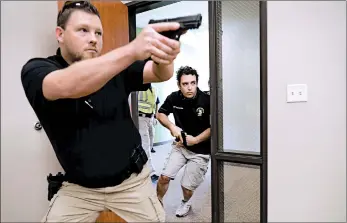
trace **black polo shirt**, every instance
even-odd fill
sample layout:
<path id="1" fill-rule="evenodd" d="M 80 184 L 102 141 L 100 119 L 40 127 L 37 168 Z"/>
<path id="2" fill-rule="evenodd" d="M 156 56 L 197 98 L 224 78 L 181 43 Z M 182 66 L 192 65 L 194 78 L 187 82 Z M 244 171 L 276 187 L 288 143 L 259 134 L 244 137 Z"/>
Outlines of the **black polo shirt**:
<path id="1" fill-rule="evenodd" d="M 102 187 L 114 186 L 115 182 L 114 177 L 129 165 L 129 158 L 130 154 L 134 148 L 141 144 L 141 138 L 138 130 L 132 120 L 128 102 L 129 94 L 133 91 L 148 90 L 149 84 L 143 85 L 143 79 L 144 61 L 138 61 L 134 63 L 107 83 L 105 86 L 98 91 L 86 97 L 75 99 L 61 99 L 53 101 L 49 101 L 43 96 L 42 87 L 42 83 L 45 76 L 51 72 L 60 69 L 68 67 L 67 63 L 60 54 L 58 49 L 57 54 L 46 58 L 35 58 L 28 61 L 23 67 L 21 73 L 22 84 L 26 95 L 29 102 L 35 112 L 53 147 L 59 161 L 66 173 L 68 181 L 79 184 L 86 187 L 91 187 L 95 188 Z"/>
<path id="2" fill-rule="evenodd" d="M 200 134 L 207 129 L 210 128 L 210 95 L 207 94 L 198 89 L 195 97 L 191 99 L 185 98 L 181 92 L 177 91 L 170 94 L 166 99 L 163 104 L 157 112 L 165 114 L 168 116 L 172 112 L 175 120 L 175 125 L 179 127 L 189 135 L 196 136 Z M 210 139 L 207 140 L 196 145 L 190 146 L 189 145 L 187 149 L 193 152 L 201 154 L 210 154 Z"/>

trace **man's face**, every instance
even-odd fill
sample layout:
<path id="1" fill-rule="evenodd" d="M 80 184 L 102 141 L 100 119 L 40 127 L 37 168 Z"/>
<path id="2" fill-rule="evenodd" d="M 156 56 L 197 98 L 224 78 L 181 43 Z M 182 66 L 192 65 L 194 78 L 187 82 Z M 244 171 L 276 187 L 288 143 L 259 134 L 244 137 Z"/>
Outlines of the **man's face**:
<path id="1" fill-rule="evenodd" d="M 102 24 L 98 16 L 93 14 L 78 10 L 72 12 L 68 20 L 64 30 L 57 26 L 57 37 L 60 43 L 60 46 L 63 52 L 64 51 L 70 62 L 74 62 L 82 60 L 96 57 L 100 55 L 102 48 L 103 41 L 102 36 Z"/>
<path id="2" fill-rule="evenodd" d="M 197 83 L 196 76 L 194 75 L 188 74 L 184 74 L 181 76 L 181 80 L 178 87 L 184 96 L 184 97 L 188 98 L 192 98 L 196 95 L 197 89 Z"/>

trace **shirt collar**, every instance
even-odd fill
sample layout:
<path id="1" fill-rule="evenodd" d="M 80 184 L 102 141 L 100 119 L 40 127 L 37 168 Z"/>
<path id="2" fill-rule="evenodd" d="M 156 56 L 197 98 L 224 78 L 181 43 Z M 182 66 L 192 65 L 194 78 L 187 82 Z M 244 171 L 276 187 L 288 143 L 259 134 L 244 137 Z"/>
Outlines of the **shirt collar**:
<path id="1" fill-rule="evenodd" d="M 188 98 L 184 97 L 184 96 L 180 90 L 179 89 L 179 93 L 183 100 L 190 101 L 192 101 L 198 98 L 198 97 L 201 92 L 201 91 L 197 86 L 197 91 L 195 96 L 192 98 Z"/>
<path id="2" fill-rule="evenodd" d="M 62 56 L 61 53 L 60 48 L 58 48 L 56 52 L 56 57 L 57 61 L 63 66 L 66 67 L 70 66 L 69 65 Z"/>

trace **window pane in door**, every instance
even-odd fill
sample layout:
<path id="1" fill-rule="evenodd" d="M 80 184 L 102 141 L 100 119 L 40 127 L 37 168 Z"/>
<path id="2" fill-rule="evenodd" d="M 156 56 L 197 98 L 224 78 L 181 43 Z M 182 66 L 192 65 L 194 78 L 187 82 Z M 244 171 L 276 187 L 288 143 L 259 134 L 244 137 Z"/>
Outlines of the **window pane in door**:
<path id="1" fill-rule="evenodd" d="M 220 28 L 219 37 L 219 49 L 221 65 L 221 72 L 218 77 L 218 93 L 219 103 L 218 108 L 219 114 L 219 131 L 220 139 L 223 144 L 219 150 L 250 154 L 260 154 L 260 39 L 260 27 L 259 23 L 260 19 L 259 6 L 259 1 L 223 1 L 218 4 L 220 13 L 217 13 Z"/>
<path id="2" fill-rule="evenodd" d="M 224 218 L 224 222 L 260 222 L 260 169 L 258 166 L 254 166 L 239 164 L 223 162 L 223 172 L 224 172 L 221 176 L 221 186 L 222 186 L 221 190 L 224 196 L 223 203 L 225 204 L 220 207 L 223 209 L 222 214 Z"/>

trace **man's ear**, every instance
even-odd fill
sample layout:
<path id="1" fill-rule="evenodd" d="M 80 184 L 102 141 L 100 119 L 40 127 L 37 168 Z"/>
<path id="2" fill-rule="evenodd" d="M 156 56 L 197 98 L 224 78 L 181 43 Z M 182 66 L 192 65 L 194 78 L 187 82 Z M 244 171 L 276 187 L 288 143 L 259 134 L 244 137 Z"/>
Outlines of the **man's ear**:
<path id="1" fill-rule="evenodd" d="M 64 31 L 61 27 L 57 26 L 55 31 L 56 35 L 56 38 L 59 43 L 62 43 L 63 41 Z"/>

